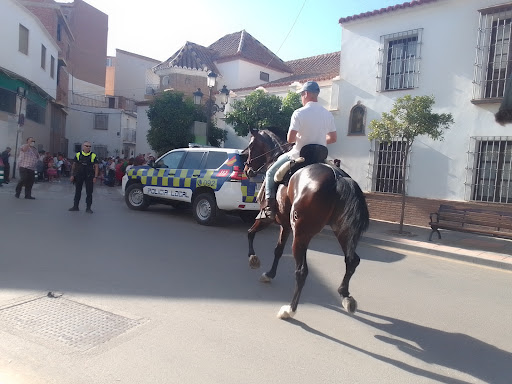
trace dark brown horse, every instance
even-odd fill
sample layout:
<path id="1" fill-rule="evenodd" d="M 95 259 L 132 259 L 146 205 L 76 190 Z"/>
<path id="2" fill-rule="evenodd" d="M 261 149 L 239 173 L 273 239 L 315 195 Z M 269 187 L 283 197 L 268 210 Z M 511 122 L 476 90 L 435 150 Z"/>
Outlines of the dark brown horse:
<path id="1" fill-rule="evenodd" d="M 349 295 L 349 282 L 361 260 L 355 251 L 361 235 L 369 227 L 369 214 L 364 195 L 356 182 L 340 169 L 325 163 L 316 163 L 302 168 L 292 175 L 287 186 L 283 184 L 279 185 L 276 198 L 278 207 L 276 221 L 281 227 L 279 239 L 274 251 L 274 259 L 271 269 L 260 277 L 260 281 L 269 282 L 275 277 L 278 264 L 288 237 L 293 234 L 292 250 L 295 261 L 296 286 L 291 303 L 282 307 L 277 316 L 282 319 L 294 316 L 296 312 L 300 296 L 308 274 L 306 254 L 311 239 L 327 225 L 331 227 L 345 255 L 346 271 L 338 291 L 342 298 L 342 305 L 350 314 L 356 311 L 358 302 Z M 249 146 L 243 151 L 246 156 L 245 172 L 250 177 L 254 177 L 258 172 L 266 170 L 286 148 L 286 144 L 269 130 L 251 130 L 252 137 Z M 271 224 L 257 219 L 248 232 L 249 248 L 249 265 L 253 268 L 259 268 L 260 262 L 254 251 L 253 244 L 255 234 Z M 259 196 L 260 205 L 263 204 L 263 186 Z"/>

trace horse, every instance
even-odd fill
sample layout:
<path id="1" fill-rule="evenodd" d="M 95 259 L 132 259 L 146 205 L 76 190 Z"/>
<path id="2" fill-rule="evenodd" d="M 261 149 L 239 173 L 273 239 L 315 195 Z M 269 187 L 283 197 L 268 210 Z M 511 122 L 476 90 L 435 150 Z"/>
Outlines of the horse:
<path id="1" fill-rule="evenodd" d="M 349 294 L 349 282 L 360 262 L 360 258 L 355 251 L 360 237 L 369 227 L 369 213 L 364 195 L 359 186 L 349 175 L 339 168 L 324 162 L 308 165 L 293 173 L 287 184 L 279 184 L 277 192 L 277 212 L 275 221 L 280 225 L 280 234 L 274 252 L 274 260 L 270 270 L 262 274 L 260 281 L 270 283 L 275 277 L 279 261 L 290 233 L 293 234 L 292 252 L 295 262 L 295 290 L 290 304 L 282 306 L 277 315 L 279 319 L 286 319 L 294 316 L 297 310 L 300 296 L 308 274 L 306 254 L 311 239 L 327 225 L 331 227 L 345 255 L 346 272 L 338 289 L 341 299 L 341 305 L 349 313 L 354 313 L 357 308 L 357 301 Z M 269 129 L 260 130 L 251 129 L 251 137 L 249 145 L 241 154 L 246 158 L 244 172 L 250 178 L 267 169 L 287 148 L 287 144 Z M 253 244 L 256 233 L 266 228 L 273 223 L 256 219 L 248 232 L 249 254 L 249 266 L 254 269 L 260 268 L 260 261 L 254 252 Z M 258 194 L 258 201 L 263 209 L 265 201 L 264 196 L 264 184 Z"/>

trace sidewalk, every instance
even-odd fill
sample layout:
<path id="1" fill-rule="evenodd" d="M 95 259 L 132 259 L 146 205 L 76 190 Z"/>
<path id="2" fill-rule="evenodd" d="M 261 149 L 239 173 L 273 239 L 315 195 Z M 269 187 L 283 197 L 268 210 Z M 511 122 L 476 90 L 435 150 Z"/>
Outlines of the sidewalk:
<path id="1" fill-rule="evenodd" d="M 481 235 L 444 230 L 440 230 L 442 238 L 438 239 L 436 233 L 432 237 L 432 241 L 428 241 L 431 230 L 430 228 L 404 225 L 402 234 L 398 234 L 399 224 L 382 221 L 372 220 L 369 229 L 363 236 L 361 242 L 374 245 L 407 250 L 435 256 L 444 257 L 503 269 L 512 270 L 512 241 L 505 239 Z"/>

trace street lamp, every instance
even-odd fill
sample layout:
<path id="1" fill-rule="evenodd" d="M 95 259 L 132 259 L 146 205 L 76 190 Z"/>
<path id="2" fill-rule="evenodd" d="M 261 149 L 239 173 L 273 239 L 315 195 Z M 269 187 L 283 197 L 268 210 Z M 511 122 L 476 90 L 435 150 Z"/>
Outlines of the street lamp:
<path id="1" fill-rule="evenodd" d="M 12 178 L 15 179 L 16 177 L 16 167 L 17 155 L 19 135 L 21 128 L 24 124 L 24 115 L 21 114 L 22 104 L 23 99 L 27 97 L 28 91 L 28 90 L 21 86 L 20 85 L 17 89 L 17 95 L 20 99 L 19 106 L 18 120 L 17 124 L 16 139 L 15 152 L 14 156 L 13 169 Z"/>

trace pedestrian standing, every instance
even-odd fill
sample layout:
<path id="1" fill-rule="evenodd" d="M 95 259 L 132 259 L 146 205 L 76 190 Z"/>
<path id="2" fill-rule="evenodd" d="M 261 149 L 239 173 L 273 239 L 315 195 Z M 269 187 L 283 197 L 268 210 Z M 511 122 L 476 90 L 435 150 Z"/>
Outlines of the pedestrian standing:
<path id="1" fill-rule="evenodd" d="M 2 159 L 4 166 L 4 184 L 8 184 L 10 180 L 10 165 L 9 160 L 11 149 L 10 147 L 6 147 L 6 149 L 1 153 L 0 158 Z"/>
<path id="2" fill-rule="evenodd" d="M 22 145 L 20 149 L 20 154 L 18 159 L 20 180 L 17 185 L 15 191 L 15 197 L 19 199 L 23 185 L 25 188 L 25 199 L 35 199 L 32 195 L 32 188 L 35 181 L 35 173 L 38 159 L 39 159 L 38 151 L 35 146 L 35 140 L 32 136 L 26 140 L 26 144 Z"/>
<path id="3" fill-rule="evenodd" d="M 94 213 L 91 209 L 93 189 L 93 184 L 95 183 L 99 173 L 98 159 L 95 153 L 91 153 L 91 143 L 87 141 L 82 144 L 82 151 L 77 153 L 76 154 L 73 160 L 70 180 L 75 184 L 75 190 L 74 203 L 73 207 L 68 210 L 71 211 L 79 211 L 79 202 L 80 202 L 83 185 L 85 182 L 86 194 L 86 213 Z"/>

